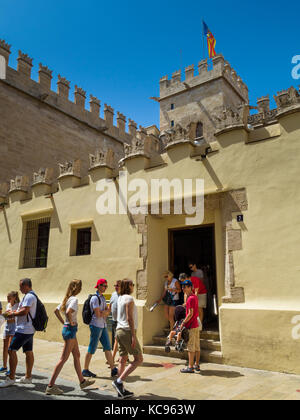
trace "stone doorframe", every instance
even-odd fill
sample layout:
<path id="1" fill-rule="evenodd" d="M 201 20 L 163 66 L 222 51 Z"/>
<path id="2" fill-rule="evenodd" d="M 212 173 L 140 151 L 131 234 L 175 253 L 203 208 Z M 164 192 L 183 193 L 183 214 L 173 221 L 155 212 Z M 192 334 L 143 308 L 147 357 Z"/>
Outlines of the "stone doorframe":
<path id="1" fill-rule="evenodd" d="M 233 223 L 233 213 L 238 213 L 243 214 L 243 212 L 248 210 L 248 202 L 245 188 L 206 196 L 204 201 L 205 210 L 220 210 L 221 214 L 223 248 L 225 256 L 225 290 L 226 294 L 222 299 L 222 303 L 244 303 L 245 299 L 244 288 L 235 286 L 234 261 L 234 252 L 242 250 L 242 229 L 243 223 L 241 223 L 239 229 L 234 228 Z M 133 215 L 133 221 L 139 234 L 141 234 L 141 243 L 139 247 L 139 256 L 142 260 L 142 269 L 137 270 L 136 278 L 137 286 L 137 299 L 146 300 L 148 291 L 147 280 L 148 248 L 148 236 L 147 215 Z"/>

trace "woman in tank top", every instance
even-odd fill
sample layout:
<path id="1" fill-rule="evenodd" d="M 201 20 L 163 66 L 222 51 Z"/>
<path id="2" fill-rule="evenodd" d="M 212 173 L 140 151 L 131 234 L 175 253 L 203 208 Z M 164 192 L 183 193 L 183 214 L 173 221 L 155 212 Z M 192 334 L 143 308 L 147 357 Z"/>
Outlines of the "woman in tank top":
<path id="1" fill-rule="evenodd" d="M 161 297 L 157 302 L 159 304 L 162 300 L 165 304 L 164 308 L 165 316 L 169 322 L 170 326 L 170 330 L 172 330 L 175 322 L 174 320 L 175 308 L 179 303 L 179 294 L 181 291 L 181 287 L 179 282 L 174 276 L 172 272 L 166 271 L 163 275 L 165 280 L 164 289 L 163 293 Z"/>

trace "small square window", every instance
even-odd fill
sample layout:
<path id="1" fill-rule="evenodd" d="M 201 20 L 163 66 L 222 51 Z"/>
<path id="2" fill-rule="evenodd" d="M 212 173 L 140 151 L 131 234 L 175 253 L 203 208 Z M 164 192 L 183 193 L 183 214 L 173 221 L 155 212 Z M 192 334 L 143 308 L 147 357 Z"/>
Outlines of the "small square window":
<path id="1" fill-rule="evenodd" d="M 78 229 L 77 232 L 77 239 L 76 252 L 76 256 L 85 255 L 90 255 L 91 253 L 91 228 L 87 228 L 83 229 Z"/>

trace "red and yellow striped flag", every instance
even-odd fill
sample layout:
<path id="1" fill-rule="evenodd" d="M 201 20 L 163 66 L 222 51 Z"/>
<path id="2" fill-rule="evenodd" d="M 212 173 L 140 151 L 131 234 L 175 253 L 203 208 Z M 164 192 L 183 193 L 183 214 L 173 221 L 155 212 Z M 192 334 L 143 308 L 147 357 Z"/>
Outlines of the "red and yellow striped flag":
<path id="1" fill-rule="evenodd" d="M 214 36 L 209 29 L 205 22 L 203 20 L 203 23 L 204 33 L 207 39 L 207 43 L 208 47 L 209 58 L 212 58 L 216 56 L 215 45 L 216 47 L 216 40 Z"/>

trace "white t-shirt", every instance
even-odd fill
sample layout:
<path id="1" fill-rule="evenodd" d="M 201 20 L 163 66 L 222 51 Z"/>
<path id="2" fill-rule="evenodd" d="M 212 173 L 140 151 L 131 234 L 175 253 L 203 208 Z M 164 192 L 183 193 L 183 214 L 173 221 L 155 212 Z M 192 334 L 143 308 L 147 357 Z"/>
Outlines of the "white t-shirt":
<path id="1" fill-rule="evenodd" d="M 97 308 L 101 309 L 99 310 L 101 311 L 105 311 L 106 307 L 107 307 L 106 300 L 104 296 L 97 293 L 99 297 L 99 298 L 97 296 L 93 296 L 90 301 L 90 307 L 93 315 L 92 318 L 90 325 L 92 325 L 98 328 L 103 328 L 107 327 L 106 319 L 103 317 L 98 318 L 93 311 Z M 100 298 L 100 306 L 99 304 L 99 300 Z"/>
<path id="2" fill-rule="evenodd" d="M 31 293 L 27 293 L 24 297 L 20 303 L 18 307 L 18 311 L 22 309 L 20 308 L 26 307 L 30 307 L 30 312 L 29 310 L 30 316 L 29 314 L 25 316 L 20 316 L 15 318 L 16 322 L 16 332 L 19 333 L 31 335 L 30 334 L 35 334 L 35 330 L 32 324 L 32 319 L 34 319 L 36 315 L 37 300 L 35 296 Z"/>
<path id="3" fill-rule="evenodd" d="M 78 299 L 74 296 L 71 296 L 67 301 L 66 305 L 66 309 L 64 313 L 65 317 L 65 324 L 69 325 L 70 323 L 67 317 L 66 316 L 66 312 L 69 310 L 67 309 L 72 309 L 74 312 L 72 314 L 71 318 L 73 323 L 76 324 L 77 324 L 78 303 Z M 60 312 L 61 308 L 62 304 L 59 304 L 57 308 Z"/>
<path id="4" fill-rule="evenodd" d="M 10 303 L 8 303 L 6 307 L 6 312 L 11 311 L 17 311 L 19 306 L 18 302 L 17 304 L 16 302 L 12 307 Z M 13 318 L 9 320 L 10 325 L 11 324 L 16 322 L 16 318 Z"/>
<path id="5" fill-rule="evenodd" d="M 17 304 L 16 302 L 12 307 L 10 303 L 8 303 L 6 307 L 6 312 L 9 311 L 17 311 L 17 310 L 19 306 L 18 302 Z"/>
<path id="6" fill-rule="evenodd" d="M 117 325 L 117 329 L 121 329 L 130 330 L 130 327 L 127 318 L 126 309 L 126 305 L 132 302 L 134 303 L 133 307 L 133 311 L 134 329 L 137 330 L 138 326 L 138 319 L 137 308 L 134 301 L 133 297 L 129 295 L 124 295 L 119 297 L 118 302 L 118 311 L 117 320 L 118 324 Z"/>

